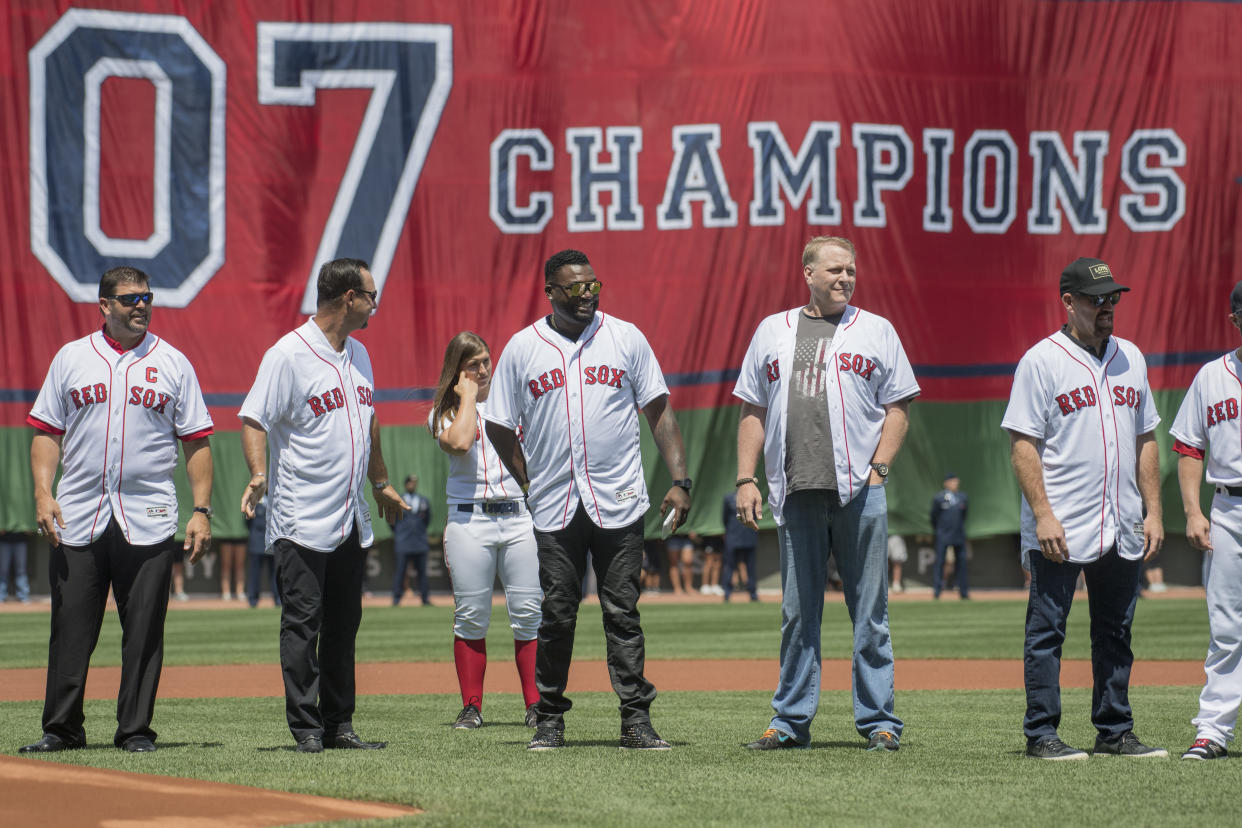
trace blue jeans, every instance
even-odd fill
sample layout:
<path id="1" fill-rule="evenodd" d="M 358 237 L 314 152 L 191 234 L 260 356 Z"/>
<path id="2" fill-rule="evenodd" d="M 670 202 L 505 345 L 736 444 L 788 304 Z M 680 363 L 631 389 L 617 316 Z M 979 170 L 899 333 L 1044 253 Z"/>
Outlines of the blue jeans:
<path id="1" fill-rule="evenodd" d="M 835 556 L 844 587 L 847 606 L 853 625 L 853 700 L 856 729 L 865 737 L 882 730 L 901 735 L 903 724 L 894 714 L 894 666 L 887 611 L 887 503 L 883 486 L 869 486 L 843 507 L 835 491 L 810 490 L 791 493 L 784 503 L 784 525 L 779 528 L 782 581 L 782 632 L 779 685 L 771 704 L 775 712 L 770 726 L 804 744 L 810 741 L 810 725 L 817 711 L 821 681 L 821 626 L 829 551 Z"/>
<path id="2" fill-rule="evenodd" d="M 1127 695 L 1133 657 L 1130 644 L 1132 623 L 1139 593 L 1141 561 L 1121 558 L 1113 548 L 1096 561 L 1085 564 L 1051 562 L 1038 551 L 1026 551 L 1031 571 L 1024 649 L 1024 671 L 1027 705 L 1023 728 L 1030 742 L 1056 735 L 1061 716 L 1059 674 L 1066 624 L 1080 570 L 1085 576 L 1089 603 L 1093 677 L 1092 722 L 1104 739 L 1114 739 L 1133 729 L 1133 718 Z"/>
<path id="3" fill-rule="evenodd" d="M 16 596 L 19 601 L 28 602 L 30 589 L 27 571 L 27 544 L 25 535 L 17 534 L 5 534 L 0 539 L 0 601 L 5 601 L 8 593 L 8 581 L 10 568 L 13 572 Z"/>

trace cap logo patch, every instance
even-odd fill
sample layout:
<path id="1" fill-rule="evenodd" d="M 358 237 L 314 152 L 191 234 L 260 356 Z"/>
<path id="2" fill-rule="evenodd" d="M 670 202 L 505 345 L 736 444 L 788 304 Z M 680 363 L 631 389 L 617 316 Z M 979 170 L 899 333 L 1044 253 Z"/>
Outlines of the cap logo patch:
<path id="1" fill-rule="evenodd" d="M 1102 263 L 1101 264 L 1091 265 L 1089 268 L 1092 278 L 1096 280 L 1103 279 L 1107 279 L 1111 278 L 1111 273 L 1108 266 Z"/>

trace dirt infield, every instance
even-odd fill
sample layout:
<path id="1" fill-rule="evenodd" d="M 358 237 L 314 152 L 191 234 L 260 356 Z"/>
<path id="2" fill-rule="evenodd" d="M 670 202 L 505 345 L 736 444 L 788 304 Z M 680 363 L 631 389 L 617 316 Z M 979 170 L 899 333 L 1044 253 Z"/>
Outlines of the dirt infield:
<path id="1" fill-rule="evenodd" d="M 0 756 L 0 789 L 21 790 L 21 796 L 5 796 L 0 802 L 0 823 L 12 826 L 40 825 L 49 828 L 84 828 L 98 826 L 141 826 L 145 828 L 195 828 L 199 826 L 236 826 L 248 828 L 340 820 L 391 818 L 420 813 L 418 809 L 383 803 L 350 801 L 218 783 L 100 769 Z"/>
<path id="2" fill-rule="evenodd" d="M 281 697 L 284 693 L 278 664 L 164 667 L 158 695 L 162 698 Z M 742 660 L 646 661 L 646 676 L 663 691 L 774 690 L 778 673 L 778 661 L 774 660 Z M 897 690 L 990 689 L 1019 689 L 1023 687 L 1022 663 L 1018 660 L 938 660 L 898 659 L 896 666 Z M 455 693 L 457 682 L 453 663 L 438 663 L 366 663 L 357 665 L 357 690 L 363 695 Z M 1131 685 L 1198 685 L 1204 681 L 1202 661 L 1147 661 L 1134 664 Z M 42 668 L 0 670 L 0 701 L 35 701 L 44 698 L 46 670 Z M 572 664 L 569 685 L 577 692 L 611 690 L 605 661 L 586 661 Z M 96 667 L 89 672 L 86 696 L 91 699 L 116 698 L 120 667 Z M 850 690 L 850 663 L 845 660 L 824 660 L 822 686 L 824 690 Z M 1062 666 L 1062 687 L 1091 687 L 1090 661 L 1065 660 Z M 487 672 L 486 692 L 520 693 L 515 671 L 500 669 Z"/>

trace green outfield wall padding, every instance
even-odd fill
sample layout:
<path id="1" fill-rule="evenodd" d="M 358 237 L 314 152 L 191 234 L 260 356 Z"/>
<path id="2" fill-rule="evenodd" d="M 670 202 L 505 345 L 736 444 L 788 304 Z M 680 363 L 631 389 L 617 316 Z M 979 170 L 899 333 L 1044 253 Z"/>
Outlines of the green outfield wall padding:
<path id="1" fill-rule="evenodd" d="M 1005 406 L 1004 400 L 961 403 L 915 403 L 910 410 L 910 429 L 904 446 L 892 468 L 887 489 L 891 532 L 910 536 L 929 532 L 929 500 L 941 488 L 945 472 L 956 472 L 970 498 L 968 534 L 975 538 L 1018 532 L 1019 491 L 1009 463 L 1009 439 L 999 426 Z M 722 532 L 721 501 L 736 479 L 736 433 L 738 407 L 681 411 L 676 414 L 685 440 L 689 473 L 694 482 L 694 502 L 686 530 L 710 536 Z M 420 426 L 384 426 L 381 431 L 389 477 L 400 490 L 405 477 L 412 473 L 420 477 L 419 491 L 432 500 L 432 534 L 441 534 L 445 520 L 444 494 L 448 462 L 425 428 Z M 0 531 L 29 531 L 34 529 L 33 495 L 28 452 L 33 431 L 29 428 L 0 428 L 0 479 L 5 494 L 0 499 Z M 214 464 L 213 531 L 217 538 L 243 537 L 246 529 L 239 508 L 242 490 L 250 477 L 241 452 L 239 432 L 219 432 L 210 439 Z M 1154 393 L 1162 421 L 1156 432 L 1161 455 L 1162 495 L 1166 533 L 1184 531 L 1184 518 L 1176 477 L 1176 463 L 1167 429 L 1185 393 L 1178 390 Z M 644 421 L 642 425 L 642 452 L 653 509 L 647 514 L 646 531 L 650 538 L 659 533 L 658 506 L 672 482 Z M 182 462 L 176 474 L 183 527 L 192 505 Z M 375 529 L 379 540 L 392 535 L 387 525 L 377 519 Z M 1211 490 L 1204 486 L 1200 495 L 1205 511 L 1210 501 Z M 765 508 L 765 526 L 772 527 L 770 511 Z"/>

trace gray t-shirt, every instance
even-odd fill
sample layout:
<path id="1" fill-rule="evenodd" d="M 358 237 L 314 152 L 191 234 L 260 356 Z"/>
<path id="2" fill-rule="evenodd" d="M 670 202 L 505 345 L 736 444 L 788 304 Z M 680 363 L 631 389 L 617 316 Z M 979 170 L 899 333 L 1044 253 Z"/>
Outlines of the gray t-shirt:
<path id="1" fill-rule="evenodd" d="M 828 353 L 842 314 L 824 318 L 810 318 L 804 311 L 799 313 L 789 389 L 786 436 L 786 475 L 788 492 L 815 489 L 837 491 L 831 427 L 825 399 L 825 388 Z"/>

